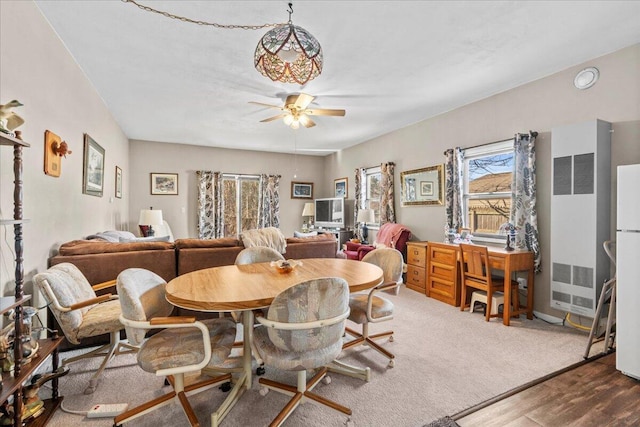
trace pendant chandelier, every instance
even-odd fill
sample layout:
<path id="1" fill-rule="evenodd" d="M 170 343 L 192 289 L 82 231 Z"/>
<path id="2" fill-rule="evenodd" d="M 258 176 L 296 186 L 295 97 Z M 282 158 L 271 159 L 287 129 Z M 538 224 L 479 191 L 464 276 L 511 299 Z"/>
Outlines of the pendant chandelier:
<path id="1" fill-rule="evenodd" d="M 259 72 L 273 81 L 279 81 L 285 83 L 298 83 L 302 86 L 322 73 L 323 60 L 322 49 L 316 38 L 303 28 L 292 24 L 291 17 L 293 12 L 292 3 L 289 3 L 289 20 L 287 24 L 280 25 L 269 31 L 262 37 L 256 48 L 254 56 L 254 65 Z"/>

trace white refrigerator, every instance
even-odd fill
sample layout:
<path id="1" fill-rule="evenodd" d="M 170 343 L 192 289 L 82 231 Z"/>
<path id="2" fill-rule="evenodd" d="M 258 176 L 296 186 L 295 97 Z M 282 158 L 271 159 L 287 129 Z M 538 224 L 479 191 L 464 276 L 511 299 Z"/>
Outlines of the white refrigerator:
<path id="1" fill-rule="evenodd" d="M 627 375 L 640 380 L 640 189 L 640 164 L 619 166 L 617 172 L 617 218 L 616 249 L 617 287 L 616 308 L 617 312 L 616 329 L 616 368 Z"/>

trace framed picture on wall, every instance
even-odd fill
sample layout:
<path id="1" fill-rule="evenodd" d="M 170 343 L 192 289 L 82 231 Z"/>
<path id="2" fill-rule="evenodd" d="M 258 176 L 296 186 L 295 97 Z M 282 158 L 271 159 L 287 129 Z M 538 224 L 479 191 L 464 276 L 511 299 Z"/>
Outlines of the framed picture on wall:
<path id="1" fill-rule="evenodd" d="M 334 197 L 339 197 L 347 199 L 348 195 L 348 177 L 343 177 L 345 178 L 341 178 L 334 180 Z"/>
<path id="2" fill-rule="evenodd" d="M 87 134 L 84 134 L 84 151 L 83 174 L 83 193 L 85 194 L 102 197 L 103 193 L 104 181 L 105 151 L 100 145 Z"/>
<path id="3" fill-rule="evenodd" d="M 151 195 L 178 195 L 178 173 L 150 173 L 151 183 Z"/>
<path id="4" fill-rule="evenodd" d="M 122 169 L 117 166 L 115 168 L 115 197 L 118 198 L 122 198 Z"/>
<path id="5" fill-rule="evenodd" d="M 292 180 L 291 187 L 291 199 L 313 199 L 313 183 L 305 182 L 293 182 Z"/>

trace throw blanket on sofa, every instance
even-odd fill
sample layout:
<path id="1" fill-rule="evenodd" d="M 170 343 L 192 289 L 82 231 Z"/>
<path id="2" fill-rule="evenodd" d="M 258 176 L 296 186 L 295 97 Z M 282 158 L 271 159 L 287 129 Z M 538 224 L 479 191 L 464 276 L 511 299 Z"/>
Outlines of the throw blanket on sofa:
<path id="1" fill-rule="evenodd" d="M 392 223 L 386 223 L 381 226 L 379 231 L 376 237 L 376 242 L 381 243 L 388 247 L 395 248 L 395 245 L 400 235 L 404 231 L 410 231 L 406 227 L 400 224 Z"/>
<path id="2" fill-rule="evenodd" d="M 265 246 L 274 249 L 281 253 L 286 252 L 286 240 L 280 229 L 273 227 L 267 227 L 267 228 L 248 230 L 242 233 L 241 237 L 244 247 L 247 248 L 255 246 Z"/>

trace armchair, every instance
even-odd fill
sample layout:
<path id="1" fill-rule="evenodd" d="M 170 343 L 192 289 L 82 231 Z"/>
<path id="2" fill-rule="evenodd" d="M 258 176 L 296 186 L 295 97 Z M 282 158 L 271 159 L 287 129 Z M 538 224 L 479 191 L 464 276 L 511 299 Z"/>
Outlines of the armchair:
<path id="1" fill-rule="evenodd" d="M 375 340 L 387 337 L 393 342 L 393 330 L 374 334 L 370 334 L 369 327 L 371 323 L 383 322 L 393 319 L 394 309 L 393 302 L 379 295 L 382 291 L 392 295 L 397 295 L 403 282 L 402 275 L 403 260 L 399 251 L 392 248 L 380 248 L 367 254 L 362 261 L 371 263 L 380 267 L 384 273 L 384 279 L 382 283 L 374 287 L 367 293 L 357 293 L 350 295 L 349 300 L 350 312 L 348 320 L 362 326 L 362 333 L 346 327 L 345 332 L 354 338 L 343 343 L 343 350 L 362 345 L 367 345 L 389 359 L 388 366 L 392 369 L 395 365 L 395 355 L 379 345 Z"/>
<path id="2" fill-rule="evenodd" d="M 119 319 L 121 312 L 118 296 L 109 294 L 97 296 L 95 291 L 107 288 L 116 284 L 115 280 L 91 286 L 85 277 L 75 265 L 68 263 L 61 263 L 50 268 L 34 277 L 34 282 L 47 301 L 50 309 L 60 326 L 67 340 L 73 344 L 79 344 L 83 339 L 108 333 L 110 337 L 110 342 L 89 352 L 62 360 L 62 366 L 86 358 L 103 357 L 103 361 L 94 375 L 84 393 L 89 394 L 93 393 L 107 364 L 115 355 L 137 351 L 136 347 L 120 340 L 120 331 L 124 328 Z"/>
<path id="3" fill-rule="evenodd" d="M 344 253 L 348 259 L 358 260 L 362 260 L 365 255 L 380 246 L 395 248 L 401 252 L 406 262 L 406 244 L 411 237 L 411 231 L 406 227 L 400 224 L 392 223 L 386 223 L 381 225 L 373 245 L 369 245 L 358 243 L 346 242 L 346 249 Z"/>
<path id="4" fill-rule="evenodd" d="M 169 316 L 173 307 L 165 298 L 165 281 L 153 272 L 138 268 L 131 268 L 119 273 L 117 280 L 117 288 L 122 309 L 120 320 L 125 326 L 129 341 L 141 346 L 136 360 L 141 369 L 157 376 L 166 376 L 173 389 L 165 394 L 116 416 L 112 425 L 118 426 L 131 421 L 165 405 L 174 401 L 180 404 L 191 426 L 199 426 L 200 424 L 190 403 L 188 397 L 232 380 L 229 373 L 206 379 L 187 385 L 185 377 L 189 374 L 195 374 L 206 368 L 214 370 L 224 362 L 229 355 L 236 332 L 235 322 L 228 318 L 220 318 L 198 321 L 193 317 Z M 161 329 L 158 333 L 146 338 L 146 333 L 153 329 Z"/>
<path id="5" fill-rule="evenodd" d="M 281 292 L 272 302 L 266 318 L 259 315 L 257 319 L 264 327 L 255 329 L 254 340 L 263 357 L 266 364 L 281 370 L 296 372 L 297 381 L 296 386 L 281 383 L 264 378 L 259 378 L 259 383 L 266 388 L 260 390 L 263 395 L 270 389 L 291 396 L 289 403 L 285 406 L 269 426 L 280 426 L 300 403 L 307 401 L 319 403 L 349 416 L 353 412 L 347 407 L 316 394 L 313 389 L 324 378 L 328 384 L 327 365 L 334 361 L 341 352 L 346 319 L 349 314 L 348 300 L 349 296 L 348 284 L 344 279 L 327 277 L 299 283 Z M 307 371 L 316 371 L 312 378 L 307 382 Z"/>

